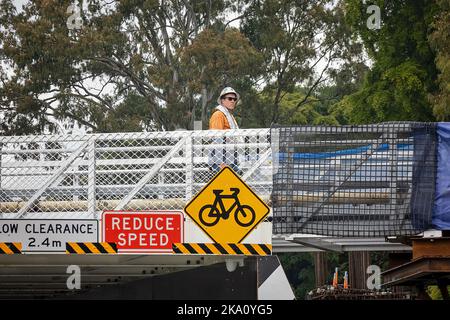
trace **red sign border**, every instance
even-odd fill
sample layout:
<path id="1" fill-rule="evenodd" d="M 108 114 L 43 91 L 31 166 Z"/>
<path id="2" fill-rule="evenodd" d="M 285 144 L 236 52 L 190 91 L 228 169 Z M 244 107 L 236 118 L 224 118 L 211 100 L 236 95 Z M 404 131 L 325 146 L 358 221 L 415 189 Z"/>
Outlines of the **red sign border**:
<path id="1" fill-rule="evenodd" d="M 146 210 L 142 211 L 132 210 L 104 210 L 102 214 L 100 221 L 101 225 L 101 237 L 102 241 L 105 241 L 105 231 L 104 216 L 107 214 L 122 214 L 120 213 L 128 214 L 132 213 L 145 214 L 160 214 L 162 213 L 167 214 L 171 214 L 175 215 L 179 214 L 181 219 L 180 229 L 182 242 L 184 242 L 184 225 L 185 219 L 183 210 Z M 172 247 L 171 249 L 118 249 L 118 254 L 131 254 L 135 253 L 139 254 L 148 253 L 173 253 Z"/>

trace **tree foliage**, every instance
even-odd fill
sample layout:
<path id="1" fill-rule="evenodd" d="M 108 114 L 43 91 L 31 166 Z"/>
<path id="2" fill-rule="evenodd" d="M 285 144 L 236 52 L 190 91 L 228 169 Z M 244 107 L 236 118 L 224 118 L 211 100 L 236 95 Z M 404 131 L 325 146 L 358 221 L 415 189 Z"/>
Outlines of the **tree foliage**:
<path id="1" fill-rule="evenodd" d="M 231 83 L 241 77 L 251 75 L 255 68 L 258 54 L 238 31 L 225 27 L 224 10 L 232 11 L 238 9 L 228 1 L 172 1 L 132 0 L 116 1 L 107 6 L 100 0 L 92 0 L 82 13 L 83 25 L 80 30 L 69 30 L 67 25 L 69 1 L 59 1 L 31 0 L 20 14 L 15 9 L 11 0 L 0 0 L 2 10 L 0 16 L 0 55 L 3 61 L 2 66 L 9 69 L 9 76 L 3 75 L 0 94 L 4 120 L 3 133 L 15 132 L 18 127 L 24 128 L 24 133 L 31 133 L 53 128 L 49 118 L 77 122 L 94 131 L 104 130 L 104 119 L 113 120 L 128 96 L 140 96 L 139 103 L 132 103 L 128 108 L 138 108 L 122 114 L 122 120 L 130 122 L 130 127 L 135 128 L 136 115 L 142 114 L 142 107 L 146 110 L 141 129 L 154 130 L 173 130 L 177 128 L 192 128 L 196 109 L 200 109 L 205 120 L 205 109 L 221 86 Z"/>
<path id="2" fill-rule="evenodd" d="M 383 121 L 408 120 L 429 121 L 433 120 L 432 110 L 428 98 L 428 94 L 436 91 L 436 84 L 437 72 L 434 62 L 435 56 L 428 42 L 428 35 L 433 18 L 436 11 L 436 7 L 433 1 L 387 1 L 383 0 L 373 1 L 382 9 L 382 17 L 381 30 L 367 28 L 366 22 L 368 17 L 366 10 L 367 5 L 358 0 L 347 0 L 347 19 L 355 31 L 354 36 L 359 36 L 363 41 L 369 56 L 375 62 L 368 73 L 360 90 L 347 96 L 338 103 L 335 112 L 345 117 L 349 123 L 375 123 Z"/>
<path id="3" fill-rule="evenodd" d="M 193 92 L 202 92 L 202 97 L 201 120 L 205 126 L 208 121 L 208 115 L 207 110 L 208 104 L 218 93 L 218 89 L 229 83 L 235 83 L 244 76 L 251 79 L 259 74 L 261 62 L 261 55 L 241 33 L 237 29 L 229 28 L 223 31 L 219 31 L 212 29 L 207 29 L 201 32 L 194 41 L 190 45 L 183 49 L 182 61 L 186 68 L 189 89 Z"/>
<path id="4" fill-rule="evenodd" d="M 255 1 L 248 8 L 248 13 L 244 19 L 241 27 L 242 31 L 262 53 L 264 58 L 264 71 L 262 77 L 263 88 L 265 121 L 260 125 L 268 126 L 272 123 L 292 123 L 291 118 L 303 108 L 308 109 L 310 102 L 316 100 L 314 96 L 319 88 L 328 85 L 337 79 L 344 80 L 343 73 L 333 65 L 339 63 L 347 66 L 359 64 L 362 48 L 356 41 L 351 40 L 349 34 L 350 30 L 344 21 L 344 12 L 341 3 L 333 5 L 328 1 L 319 1 L 269 0 L 267 1 Z M 286 112 L 279 112 L 286 95 L 293 93 L 298 85 L 306 88 L 305 95 L 300 99 Z M 349 67 L 347 75 L 352 74 Z M 345 63 L 353 59 L 354 63 Z M 352 78 L 345 81 L 350 82 Z"/>
<path id="5" fill-rule="evenodd" d="M 371 2 L 381 7 L 381 30 L 370 30 L 366 24 L 369 4 L 358 0 L 321 1 L 268 0 L 216 1 L 194 0 L 128 0 L 105 2 L 101 0 L 89 0 L 81 12 L 82 26 L 79 30 L 67 28 L 72 12 L 67 11 L 72 1 L 29 0 L 22 11 L 17 11 L 12 0 L 0 0 L 0 133 L 5 134 L 25 134 L 57 131 L 60 124 L 71 126 L 78 124 L 92 131 L 119 131 L 191 129 L 195 120 L 202 120 L 205 127 L 221 87 L 231 85 L 240 92 L 242 98 L 235 112 L 241 127 L 267 127 L 274 123 L 287 124 L 336 124 L 377 122 L 395 120 L 449 120 L 449 83 L 448 0 L 420 1 L 413 2 L 378 0 Z M 237 29 L 233 22 L 240 22 Z"/>
<path id="6" fill-rule="evenodd" d="M 438 11 L 432 24 L 432 32 L 429 37 L 430 44 L 436 53 L 436 58 L 435 63 L 439 71 L 438 80 L 438 84 L 439 88 L 436 93 L 431 95 L 431 101 L 433 105 L 433 111 L 438 121 L 450 121 L 450 36 L 450 1 L 446 0 L 437 0 Z"/>
<path id="7" fill-rule="evenodd" d="M 278 255 L 281 264 L 297 299 L 304 299 L 307 293 L 315 287 L 315 279 L 313 261 L 313 256 L 308 253 L 283 253 Z"/>
<path id="8" fill-rule="evenodd" d="M 22 12 L 17 12 L 11 0 L 0 0 L 0 53 L 2 73 L 0 88 L 0 104 L 3 119 L 1 131 L 5 134 L 23 134 L 57 130 L 54 123 L 79 124 L 93 131 L 128 130 L 173 130 L 179 128 L 191 129 L 195 120 L 202 120 L 205 125 L 219 90 L 226 85 L 231 85 L 241 92 L 243 98 L 237 112 L 241 125 L 249 127 L 267 126 L 274 122 L 297 123 L 290 119 L 306 113 L 324 118 L 322 113 L 313 113 L 310 104 L 318 99 L 330 100 L 339 98 L 339 94 L 332 97 L 318 96 L 318 90 L 333 83 L 339 88 L 344 88 L 355 79 L 354 72 L 362 62 L 350 61 L 361 54 L 361 46 L 347 36 L 350 30 L 343 20 L 344 12 L 340 1 L 336 6 L 326 0 L 316 1 L 271 0 L 263 2 L 255 0 L 236 1 L 224 0 L 219 1 L 183 0 L 166 1 L 148 0 L 132 0 L 114 1 L 106 5 L 100 0 L 90 0 L 81 12 L 82 28 L 73 30 L 68 28 L 71 12 L 67 11 L 72 1 L 29 0 Z M 296 104 L 282 102 L 299 87 L 305 88 L 304 95 L 297 95 Z M 240 30 L 231 27 L 232 20 L 242 20 Z M 346 66 L 345 70 L 332 65 L 338 60 Z M 329 119 L 316 120 L 313 116 L 315 123 L 331 122 Z M 317 65 L 324 65 L 317 74 Z"/>

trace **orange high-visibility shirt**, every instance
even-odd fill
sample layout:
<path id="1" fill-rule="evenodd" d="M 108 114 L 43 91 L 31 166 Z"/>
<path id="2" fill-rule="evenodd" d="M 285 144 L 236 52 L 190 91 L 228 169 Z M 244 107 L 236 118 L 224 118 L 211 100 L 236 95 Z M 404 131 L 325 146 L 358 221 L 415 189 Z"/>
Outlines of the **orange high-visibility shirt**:
<path id="1" fill-rule="evenodd" d="M 231 129 L 230 125 L 224 113 L 218 110 L 216 110 L 212 115 L 209 122 L 209 129 L 212 130 L 220 130 Z"/>

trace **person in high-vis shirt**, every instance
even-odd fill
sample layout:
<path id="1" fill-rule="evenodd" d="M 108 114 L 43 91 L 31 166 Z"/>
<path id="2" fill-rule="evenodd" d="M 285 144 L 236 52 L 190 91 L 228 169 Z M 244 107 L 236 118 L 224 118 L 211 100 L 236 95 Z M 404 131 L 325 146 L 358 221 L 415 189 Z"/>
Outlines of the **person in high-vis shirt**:
<path id="1" fill-rule="evenodd" d="M 217 98 L 218 105 L 215 111 L 212 115 L 209 122 L 209 129 L 212 130 L 239 129 L 238 125 L 233 115 L 234 110 L 240 97 L 238 93 L 231 87 L 227 87 L 222 90 L 218 99 Z"/>
<path id="2" fill-rule="evenodd" d="M 215 109 L 215 111 L 212 115 L 209 122 L 209 129 L 212 130 L 240 129 L 233 115 L 233 113 L 240 98 L 240 96 L 232 87 L 226 87 L 221 92 L 217 100 L 218 104 Z M 224 167 L 227 166 L 231 167 L 235 172 L 241 175 L 242 173 L 237 164 L 237 150 L 226 150 L 224 147 L 221 152 L 217 150 L 212 150 L 210 157 L 210 167 L 214 174 Z M 226 144 L 226 138 L 222 139 L 217 139 L 216 143 L 221 144 Z"/>

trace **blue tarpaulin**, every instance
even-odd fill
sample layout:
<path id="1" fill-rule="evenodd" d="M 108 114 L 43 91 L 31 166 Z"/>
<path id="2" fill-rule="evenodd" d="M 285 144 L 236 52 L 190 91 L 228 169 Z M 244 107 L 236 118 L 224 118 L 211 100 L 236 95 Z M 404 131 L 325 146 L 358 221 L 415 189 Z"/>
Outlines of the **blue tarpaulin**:
<path id="1" fill-rule="evenodd" d="M 437 142 L 436 125 L 433 123 L 429 124 L 421 123 L 415 123 L 413 127 L 412 133 L 414 141 L 413 163 L 412 182 L 411 201 L 410 199 L 411 220 L 412 224 L 418 233 L 431 228 L 433 211 L 436 192 L 436 169 L 437 163 L 436 159 L 437 147 Z"/>
<path id="2" fill-rule="evenodd" d="M 432 224 L 435 229 L 442 230 L 450 230 L 450 123 L 439 123 L 437 127 L 438 149 L 437 161 L 438 163 L 436 181 L 436 189 L 434 209 L 432 220 Z"/>

